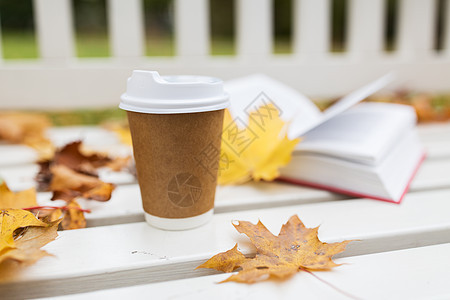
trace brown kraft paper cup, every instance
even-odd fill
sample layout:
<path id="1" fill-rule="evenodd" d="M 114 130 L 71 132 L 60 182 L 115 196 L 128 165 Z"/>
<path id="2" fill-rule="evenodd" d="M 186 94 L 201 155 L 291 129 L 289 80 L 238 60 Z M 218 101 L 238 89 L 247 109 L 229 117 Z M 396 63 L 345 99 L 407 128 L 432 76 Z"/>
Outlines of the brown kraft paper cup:
<path id="1" fill-rule="evenodd" d="M 220 153 L 221 138 L 224 110 L 193 113 L 165 114 L 152 114 L 127 111 L 132 139 L 138 179 L 142 197 L 144 211 L 153 216 L 173 219 L 194 217 L 210 211 L 214 206 L 214 202 Z"/>

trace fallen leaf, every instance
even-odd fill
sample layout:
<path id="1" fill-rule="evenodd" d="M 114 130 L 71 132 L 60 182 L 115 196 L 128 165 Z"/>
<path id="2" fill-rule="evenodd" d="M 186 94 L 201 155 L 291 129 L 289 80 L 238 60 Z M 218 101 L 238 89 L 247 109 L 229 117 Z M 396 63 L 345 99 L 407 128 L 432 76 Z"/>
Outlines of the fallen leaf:
<path id="1" fill-rule="evenodd" d="M 37 211 L 36 215 L 43 221 L 47 223 L 49 223 L 62 219 L 63 215 L 63 210 L 60 208 L 54 208 L 52 209 L 45 209 L 43 210 L 37 209 Z"/>
<path id="2" fill-rule="evenodd" d="M 23 265 L 28 265 L 33 263 L 44 256 L 49 255 L 46 251 L 39 249 L 57 237 L 57 229 L 60 221 L 56 221 L 48 224 L 39 220 L 30 212 L 18 209 L 12 209 L 10 210 L 1 210 L 0 215 L 1 231 L 0 242 L 3 246 L 0 251 L 0 267 L 5 266 L 5 262 L 12 260 Z M 23 229 L 17 233 L 17 229 Z"/>
<path id="3" fill-rule="evenodd" d="M 110 162 L 106 164 L 106 168 L 107 167 L 113 171 L 117 171 L 116 172 L 120 171 L 124 169 L 128 169 L 128 170 L 133 167 L 131 165 L 132 157 L 130 156 L 127 156 L 123 157 L 119 157 L 114 159 Z"/>
<path id="4" fill-rule="evenodd" d="M 51 161 L 50 160 L 46 160 L 44 161 L 38 162 L 39 167 L 39 171 L 36 176 L 35 179 L 37 183 L 37 190 L 41 192 L 48 191 L 49 191 L 50 182 L 51 182 L 53 174 L 51 173 L 50 168 Z"/>
<path id="5" fill-rule="evenodd" d="M 269 181 L 274 179 L 279 176 L 279 168 L 286 165 L 290 161 L 292 153 L 296 144 L 301 140 L 297 139 L 291 140 L 287 139 L 286 125 L 279 117 L 279 112 L 277 108 L 271 104 L 260 107 L 257 112 L 252 112 L 249 119 L 248 126 L 244 128 L 240 128 L 238 122 L 233 120 L 228 110 L 225 111 L 224 122 L 224 129 L 222 135 L 222 141 L 218 182 L 220 184 L 234 184 L 246 182 L 252 179 L 258 181 L 262 179 Z"/>
<path id="6" fill-rule="evenodd" d="M 132 173 L 131 156 L 111 158 L 105 154 L 90 151 L 83 149 L 81 141 L 77 141 L 68 144 L 56 152 L 53 159 L 39 162 L 40 169 L 35 178 L 38 185 L 38 191 L 49 191 L 51 182 L 54 174 L 52 172 L 51 167 L 59 165 L 62 165 L 75 171 L 81 174 L 89 175 L 92 177 L 98 177 L 97 169 L 101 167 L 105 167 L 117 172 L 124 169 Z"/>
<path id="7" fill-rule="evenodd" d="M 87 227 L 86 226 L 86 220 L 83 211 L 81 210 L 81 206 L 74 200 L 73 200 L 68 203 L 64 212 L 64 215 L 61 223 L 62 229 L 67 230 L 78 229 Z"/>
<path id="8" fill-rule="evenodd" d="M 61 149 L 55 153 L 54 160 L 53 158 L 52 164 L 57 164 L 63 165 L 76 171 L 82 173 L 92 175 L 97 175 L 96 169 L 100 167 L 105 166 L 109 163 L 111 163 L 112 159 L 105 155 L 97 153 L 93 153 L 88 155 L 84 153 L 81 149 L 82 143 L 81 141 L 76 141 L 66 145 Z"/>
<path id="9" fill-rule="evenodd" d="M 237 249 L 238 243 L 233 248 L 227 251 L 214 256 L 204 263 L 196 268 L 208 268 L 215 269 L 227 273 L 231 272 L 238 268 L 247 258 Z"/>
<path id="10" fill-rule="evenodd" d="M 0 209 L 18 209 L 35 206 L 37 205 L 36 198 L 36 192 L 34 188 L 29 189 L 15 193 L 10 190 L 7 185 L 5 181 L 0 184 Z"/>
<path id="11" fill-rule="evenodd" d="M 0 231 L 0 262 L 1 260 L 1 256 L 11 249 L 15 249 L 14 237 L 14 233 L 17 229 L 30 226 L 39 226 L 43 227 L 47 226 L 47 224 L 39 220 L 31 213 L 27 211 L 19 209 L 7 209 L 0 211 L 0 222 L 1 226 Z"/>
<path id="12" fill-rule="evenodd" d="M 229 251 L 217 254 L 197 268 L 210 268 L 227 272 L 231 272 L 237 268 L 242 268 L 239 272 L 231 276 L 222 282 L 234 281 L 244 283 L 252 283 L 271 278 L 285 279 L 302 270 L 311 271 L 327 270 L 340 265 L 333 262 L 332 257 L 336 254 L 343 252 L 346 246 L 350 241 L 346 241 L 330 244 L 321 242 L 318 238 L 318 227 L 314 228 L 306 228 L 297 215 L 293 215 L 282 227 L 278 236 L 273 235 L 260 221 L 255 225 L 249 222 L 243 221 L 239 221 L 239 225 L 234 225 L 238 232 L 246 234 L 256 248 L 256 256 L 252 258 L 245 258 L 243 254 L 237 250 L 236 246 Z"/>
<path id="13" fill-rule="evenodd" d="M 51 125 L 49 120 L 44 116 L 36 114 L 26 113 L 13 112 L 9 113 L 0 113 L 0 139 L 15 143 L 24 143 L 28 138 L 38 136 L 44 138 L 45 134 L 45 130 Z"/>
<path id="14" fill-rule="evenodd" d="M 128 145 L 131 146 L 132 142 L 131 135 L 129 127 L 128 122 L 119 122 L 115 121 L 117 122 L 110 122 L 103 124 L 103 127 L 109 130 L 114 132 L 117 136 L 122 144 Z"/>
<path id="15" fill-rule="evenodd" d="M 63 206 L 40 206 L 32 207 L 27 209 L 37 216 L 46 223 L 50 223 L 61 219 L 60 229 L 64 230 L 86 228 L 86 221 L 84 213 L 86 212 L 90 213 L 92 211 L 85 209 L 81 208 L 81 207 L 76 200 L 70 200 L 67 205 Z"/>
<path id="16" fill-rule="evenodd" d="M 115 187 L 114 184 L 106 183 L 95 177 L 78 173 L 71 169 L 63 165 L 55 165 L 50 168 L 53 175 L 49 188 L 56 193 L 52 196 L 52 200 L 60 199 L 69 201 L 77 197 L 82 197 L 89 199 L 100 201 L 107 201 L 111 198 L 111 194 Z"/>
<path id="17" fill-rule="evenodd" d="M 21 143 L 29 146 L 37 150 L 40 159 L 50 159 L 54 152 L 54 147 L 50 140 L 46 138 L 45 130 L 51 125 L 49 119 L 42 115 L 29 113 L 24 113 L 13 112 L 9 113 L 0 113 L 0 140 L 5 140 L 14 143 Z"/>

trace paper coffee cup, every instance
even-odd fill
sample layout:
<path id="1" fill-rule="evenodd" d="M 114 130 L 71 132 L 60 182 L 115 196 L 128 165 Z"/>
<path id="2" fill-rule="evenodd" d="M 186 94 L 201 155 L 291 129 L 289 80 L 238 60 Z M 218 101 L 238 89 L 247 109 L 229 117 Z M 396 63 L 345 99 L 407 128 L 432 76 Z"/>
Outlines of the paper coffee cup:
<path id="1" fill-rule="evenodd" d="M 198 76 L 161 76 L 155 71 L 134 71 L 128 81 L 126 93 L 122 94 L 120 108 L 127 110 L 139 183 L 146 220 L 149 224 L 163 229 L 176 230 L 193 228 L 204 224 L 212 217 L 217 178 L 224 110 L 229 104 L 229 97 L 223 90 L 223 82 L 217 78 Z"/>

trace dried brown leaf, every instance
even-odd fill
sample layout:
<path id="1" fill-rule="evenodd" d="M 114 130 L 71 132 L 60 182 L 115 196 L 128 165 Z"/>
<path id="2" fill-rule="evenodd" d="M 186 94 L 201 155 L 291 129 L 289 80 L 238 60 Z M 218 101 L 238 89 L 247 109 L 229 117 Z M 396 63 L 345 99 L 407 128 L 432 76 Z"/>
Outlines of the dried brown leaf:
<path id="1" fill-rule="evenodd" d="M 315 271 L 318 270 L 328 270 L 339 265 L 333 262 L 332 258 L 334 255 L 344 251 L 346 246 L 351 241 L 346 241 L 330 244 L 321 242 L 318 238 L 318 228 L 306 228 L 297 215 L 293 215 L 289 220 L 282 228 L 278 236 L 274 236 L 260 221 L 255 225 L 249 222 L 243 221 L 239 221 L 239 225 L 234 225 L 239 232 L 247 235 L 256 248 L 257 252 L 255 258 L 243 258 L 243 254 L 236 249 L 236 246 L 232 249 L 226 252 L 217 254 L 199 267 L 206 268 L 211 268 L 228 272 L 240 267 L 242 270 L 223 281 L 224 282 L 232 281 L 244 283 L 252 283 L 270 278 L 286 279 L 301 270 Z"/>
<path id="2" fill-rule="evenodd" d="M 50 185 L 50 190 L 55 191 L 55 193 L 51 200 L 62 199 L 68 201 L 80 196 L 89 199 L 100 201 L 107 201 L 111 198 L 111 194 L 115 187 L 114 184 L 106 183 L 95 177 L 78 173 L 71 169 L 63 165 L 55 165 L 50 168 L 53 175 Z"/>
<path id="3" fill-rule="evenodd" d="M 113 160 L 107 156 L 102 154 L 94 153 L 88 155 L 83 152 L 81 148 L 83 142 L 79 141 L 75 141 L 66 145 L 63 148 L 56 152 L 52 164 L 59 165 L 63 165 L 76 171 L 82 173 L 92 175 L 97 175 L 96 169 L 100 167 L 105 166 Z"/>
<path id="4" fill-rule="evenodd" d="M 67 204 L 65 212 L 61 223 L 62 229 L 67 230 L 85 228 L 86 226 L 86 220 L 84 214 L 84 213 L 81 209 L 81 207 L 74 199 Z"/>

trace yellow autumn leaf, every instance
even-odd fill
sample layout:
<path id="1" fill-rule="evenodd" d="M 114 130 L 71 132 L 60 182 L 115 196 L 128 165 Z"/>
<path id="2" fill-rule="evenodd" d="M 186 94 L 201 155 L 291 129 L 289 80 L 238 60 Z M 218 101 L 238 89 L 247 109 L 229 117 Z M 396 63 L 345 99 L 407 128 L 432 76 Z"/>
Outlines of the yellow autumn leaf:
<path id="1" fill-rule="evenodd" d="M 30 226 L 37 226 L 44 227 L 49 225 L 39 220 L 31 213 L 27 211 L 18 209 L 8 209 L 6 210 L 1 210 L 0 213 L 0 256 L 4 254 L 10 250 L 15 248 L 14 237 L 14 233 L 17 229 Z"/>
<path id="2" fill-rule="evenodd" d="M 103 127 L 115 133 L 118 138 L 122 144 L 128 145 L 131 146 L 132 142 L 130 130 L 128 124 L 129 123 L 119 122 L 109 122 L 104 124 L 103 123 Z"/>
<path id="3" fill-rule="evenodd" d="M 52 241 L 58 236 L 57 231 L 60 220 L 55 221 L 50 223 L 46 223 L 39 220 L 30 212 L 18 209 L 0 210 L 0 282 L 9 281 L 20 273 L 20 268 L 34 263 L 42 257 L 49 255 L 46 251 L 40 248 Z"/>
<path id="4" fill-rule="evenodd" d="M 293 150 L 300 139 L 289 140 L 287 137 L 287 125 L 284 121 L 280 119 L 278 110 L 274 105 L 270 104 L 261 107 L 256 111 L 249 114 L 248 126 L 243 126 L 244 122 L 238 118 L 233 120 L 228 110 L 225 111 L 223 131 L 218 183 L 224 185 L 242 183 L 252 179 L 257 181 L 262 180 L 270 181 L 279 176 L 279 168 L 286 165 L 290 161 Z"/>
<path id="5" fill-rule="evenodd" d="M 36 192 L 35 188 L 31 188 L 23 191 L 16 192 L 12 192 L 7 185 L 5 181 L 0 184 L 0 209 L 18 209 L 36 206 L 37 205 L 36 198 Z"/>

